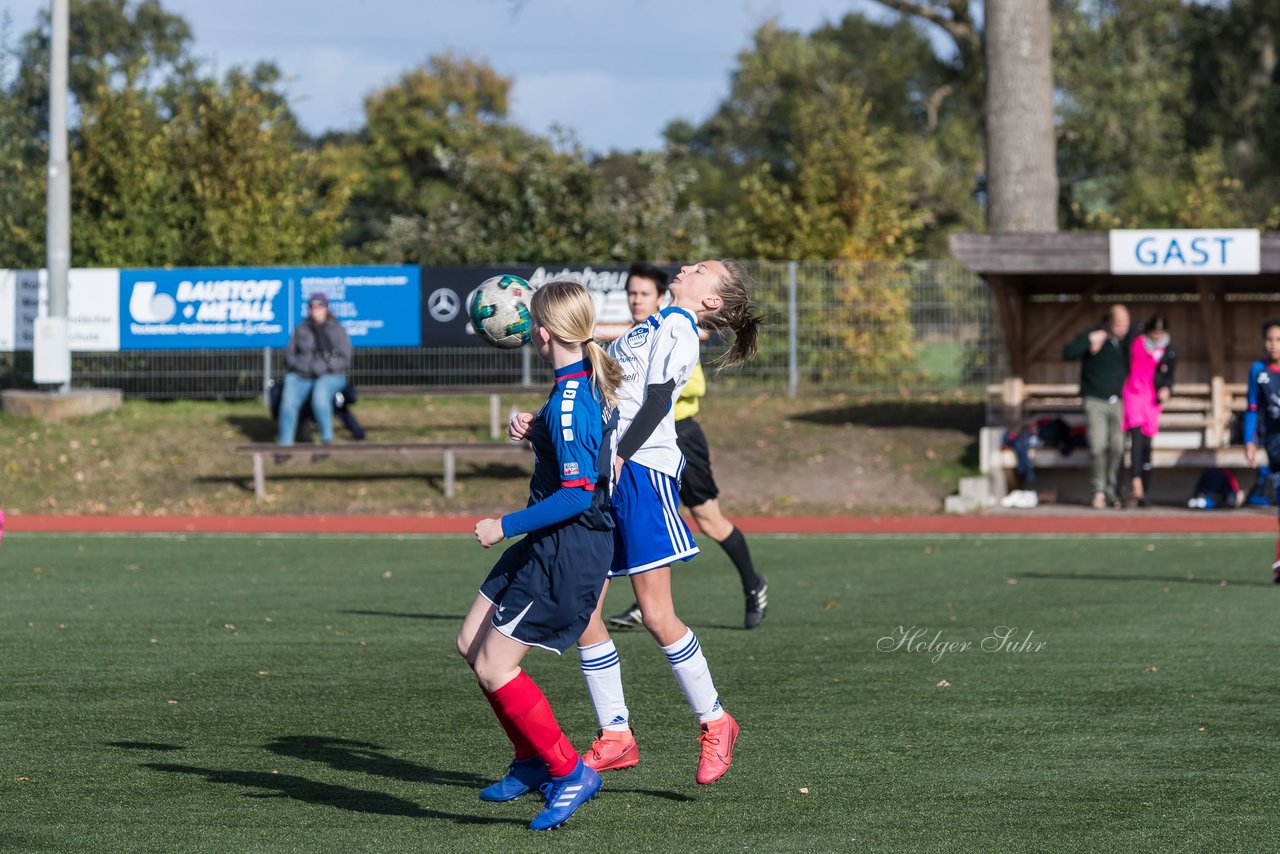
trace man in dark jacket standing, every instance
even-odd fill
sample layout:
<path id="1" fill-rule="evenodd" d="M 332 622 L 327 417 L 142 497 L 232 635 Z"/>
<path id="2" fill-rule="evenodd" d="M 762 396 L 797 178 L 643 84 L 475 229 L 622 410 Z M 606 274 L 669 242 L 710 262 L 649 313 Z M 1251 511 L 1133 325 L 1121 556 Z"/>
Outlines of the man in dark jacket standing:
<path id="1" fill-rule="evenodd" d="M 1091 482 L 1093 507 L 1119 506 L 1118 478 L 1124 455 L 1123 410 L 1121 395 L 1129 371 L 1129 355 L 1127 342 L 1130 326 L 1129 312 L 1122 304 L 1110 307 L 1103 325 L 1083 332 L 1065 346 L 1063 353 L 1065 360 L 1082 360 L 1080 389 L 1088 425 L 1088 441 L 1092 459 Z"/>
<path id="2" fill-rule="evenodd" d="M 352 346 L 347 332 L 329 312 L 328 300 L 324 293 L 316 292 L 309 299 L 309 317 L 295 328 L 285 353 L 286 374 L 281 398 L 278 442 L 282 445 L 294 445 L 299 412 L 308 397 L 320 431 L 322 442 L 329 445 L 333 440 L 334 395 L 346 385 L 346 374 L 352 358 Z"/>

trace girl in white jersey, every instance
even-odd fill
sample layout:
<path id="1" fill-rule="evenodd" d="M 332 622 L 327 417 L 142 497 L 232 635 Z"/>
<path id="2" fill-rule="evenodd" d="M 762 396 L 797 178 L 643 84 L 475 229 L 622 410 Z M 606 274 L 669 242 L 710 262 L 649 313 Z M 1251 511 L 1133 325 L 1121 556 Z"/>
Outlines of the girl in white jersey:
<path id="1" fill-rule="evenodd" d="M 750 300 L 751 279 L 737 262 L 712 260 L 684 267 L 670 286 L 671 305 L 615 340 L 607 350 L 622 367 L 624 380 L 619 388 L 618 477 L 613 498 L 616 537 L 614 563 L 609 577 L 630 576 L 644 624 L 665 653 L 682 690 L 702 729 L 697 783 L 712 783 L 728 770 L 739 727 L 721 705 L 696 635 L 676 616 L 671 595 L 670 563 L 691 558 L 699 550 L 678 511 L 677 497 L 684 458 L 677 446 L 672 406 L 699 360 L 699 325 L 735 334 L 723 365 L 738 365 L 755 355 L 760 318 Z M 579 642 L 581 666 L 601 731 L 582 760 L 599 772 L 630 767 L 638 763 L 638 747 L 630 729 L 618 655 L 602 617 L 605 593 Z"/>

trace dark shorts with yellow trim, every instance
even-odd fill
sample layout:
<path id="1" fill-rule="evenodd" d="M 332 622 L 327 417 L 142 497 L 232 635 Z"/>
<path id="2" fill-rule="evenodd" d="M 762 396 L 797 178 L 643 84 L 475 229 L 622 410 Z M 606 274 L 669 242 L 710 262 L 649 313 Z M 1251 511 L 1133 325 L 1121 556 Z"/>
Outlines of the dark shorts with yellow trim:
<path id="1" fill-rule="evenodd" d="M 695 507 L 718 497 L 718 488 L 712 473 L 709 449 L 705 435 L 695 418 L 691 417 L 675 422 L 678 447 L 685 457 L 686 465 L 682 475 L 679 494 L 680 502 L 686 507 Z"/>
<path id="2" fill-rule="evenodd" d="M 611 527 L 601 531 L 571 522 L 554 528 L 529 534 L 509 546 L 499 559 L 479 589 L 480 594 L 497 607 L 492 622 L 494 628 L 522 644 L 544 648 L 561 653 L 575 644 L 585 629 L 597 602 L 613 557 L 614 533 Z"/>

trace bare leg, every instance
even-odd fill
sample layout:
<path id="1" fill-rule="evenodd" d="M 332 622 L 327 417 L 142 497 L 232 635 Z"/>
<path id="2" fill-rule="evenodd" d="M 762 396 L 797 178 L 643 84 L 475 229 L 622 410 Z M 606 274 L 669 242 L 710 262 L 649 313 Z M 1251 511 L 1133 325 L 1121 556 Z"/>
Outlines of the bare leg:
<path id="1" fill-rule="evenodd" d="M 497 630 L 488 630 L 480 643 L 474 666 L 475 672 L 482 688 L 491 694 L 521 674 L 520 663 L 529 651 L 529 647 L 510 638 Z"/>
<path id="2" fill-rule="evenodd" d="M 460 628 L 457 638 L 457 647 L 459 654 L 474 668 L 479 649 L 492 628 L 491 620 L 496 607 L 483 596 L 478 593 Z"/>
<path id="3" fill-rule="evenodd" d="M 688 630 L 686 625 L 676 616 L 671 592 L 670 567 L 663 567 L 631 577 L 637 600 L 641 608 L 644 625 L 660 646 L 668 646 L 683 637 Z"/>
<path id="4" fill-rule="evenodd" d="M 587 627 L 578 641 L 580 647 L 590 646 L 598 643 L 602 643 L 610 639 L 610 635 L 602 617 L 605 600 L 609 587 L 609 579 L 605 580 L 596 608 L 591 617 Z"/>
<path id="5" fill-rule="evenodd" d="M 717 542 L 722 542 L 732 533 L 733 525 L 723 514 L 719 507 L 717 499 L 711 499 L 703 503 L 689 508 L 690 512 L 701 531 Z"/>

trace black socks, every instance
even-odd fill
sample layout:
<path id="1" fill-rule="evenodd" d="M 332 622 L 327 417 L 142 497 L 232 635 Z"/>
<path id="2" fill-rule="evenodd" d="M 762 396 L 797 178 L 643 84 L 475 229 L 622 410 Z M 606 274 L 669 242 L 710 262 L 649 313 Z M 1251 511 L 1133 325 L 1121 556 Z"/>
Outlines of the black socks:
<path id="1" fill-rule="evenodd" d="M 744 593 L 757 589 L 762 582 L 761 577 L 755 571 L 746 540 L 740 530 L 735 526 L 727 537 L 719 543 L 731 560 L 739 573 Z"/>

